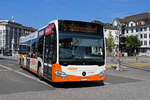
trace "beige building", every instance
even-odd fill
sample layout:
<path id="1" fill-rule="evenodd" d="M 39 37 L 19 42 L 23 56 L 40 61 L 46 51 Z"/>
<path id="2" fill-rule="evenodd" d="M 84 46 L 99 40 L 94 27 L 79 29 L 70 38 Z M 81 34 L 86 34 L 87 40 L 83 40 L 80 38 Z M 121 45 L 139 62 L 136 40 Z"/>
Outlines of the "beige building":
<path id="1" fill-rule="evenodd" d="M 17 51 L 19 48 L 19 38 L 22 36 L 28 35 L 29 34 L 35 31 L 36 31 L 36 29 L 31 27 L 23 26 L 23 25 L 12 21 L 6 20 L 0 20 L 0 51 L 5 50 L 10 50 Z"/>

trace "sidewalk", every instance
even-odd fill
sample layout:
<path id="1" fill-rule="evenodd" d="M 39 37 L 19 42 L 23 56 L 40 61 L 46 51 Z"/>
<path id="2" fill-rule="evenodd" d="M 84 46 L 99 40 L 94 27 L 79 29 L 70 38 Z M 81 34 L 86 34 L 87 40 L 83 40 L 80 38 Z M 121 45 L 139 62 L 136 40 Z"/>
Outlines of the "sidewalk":
<path id="1" fill-rule="evenodd" d="M 111 69 L 112 68 L 116 69 L 117 68 L 117 64 L 106 64 L 106 69 Z M 128 67 L 124 65 L 120 65 L 120 68 L 124 69 L 127 68 L 128 68 Z"/>
<path id="2" fill-rule="evenodd" d="M 150 66 L 150 57 L 142 57 L 144 56 L 140 57 L 130 56 L 132 57 L 120 57 L 120 63 L 126 63 L 130 65 L 134 65 L 138 67 L 146 66 Z M 107 64 L 117 64 L 118 62 L 117 57 L 109 57 L 105 58 L 107 59 Z"/>
<path id="3" fill-rule="evenodd" d="M 1 54 L 0 53 L 0 58 L 6 59 L 17 60 L 18 60 L 18 56 L 17 55 L 13 56 L 4 56 Z"/>
<path id="4" fill-rule="evenodd" d="M 133 66 L 143 68 L 141 67 L 149 66 L 150 68 L 150 63 L 144 63 L 136 62 L 138 63 L 134 62 L 136 63 L 128 63 L 129 66 Z"/>

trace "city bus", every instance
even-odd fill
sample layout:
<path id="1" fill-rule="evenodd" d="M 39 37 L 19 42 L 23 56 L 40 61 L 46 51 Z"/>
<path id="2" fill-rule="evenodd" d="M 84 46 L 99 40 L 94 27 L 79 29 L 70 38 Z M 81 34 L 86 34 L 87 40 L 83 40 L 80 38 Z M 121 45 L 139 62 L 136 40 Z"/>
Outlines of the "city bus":
<path id="1" fill-rule="evenodd" d="M 30 52 L 28 52 L 29 57 L 23 57 L 23 59 L 21 65 L 24 68 L 38 75 L 40 79 L 45 79 L 52 82 L 70 82 L 91 81 L 104 81 L 106 77 L 105 70 L 106 59 L 105 55 L 106 55 L 104 35 L 103 32 L 103 25 L 89 22 L 78 21 L 68 20 L 55 20 L 50 22 L 45 26 L 37 31 L 37 37 L 33 39 L 33 38 L 28 39 L 28 38 L 24 39 L 29 43 L 30 48 Z"/>

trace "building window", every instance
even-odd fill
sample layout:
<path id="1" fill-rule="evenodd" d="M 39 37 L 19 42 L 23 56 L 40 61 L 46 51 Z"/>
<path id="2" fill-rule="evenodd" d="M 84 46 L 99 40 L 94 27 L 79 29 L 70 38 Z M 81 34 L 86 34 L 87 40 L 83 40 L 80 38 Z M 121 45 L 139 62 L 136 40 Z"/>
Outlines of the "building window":
<path id="1" fill-rule="evenodd" d="M 140 28 L 140 31 L 142 31 L 142 28 Z"/>
<path id="2" fill-rule="evenodd" d="M 139 31 L 142 32 L 143 30 L 143 28 L 139 28 Z"/>
<path id="3" fill-rule="evenodd" d="M 3 30 L 3 33 L 6 33 L 6 30 Z"/>
<path id="4" fill-rule="evenodd" d="M 140 34 L 140 38 L 143 38 L 143 34 Z"/>
<path id="5" fill-rule="evenodd" d="M 140 52 L 145 53 L 146 52 L 146 48 L 140 48 L 140 50 L 139 48 Z"/>
<path id="6" fill-rule="evenodd" d="M 147 34 L 144 34 L 144 38 L 147 38 Z"/>
<path id="7" fill-rule="evenodd" d="M 141 43 L 143 45 L 144 45 L 142 40 Z"/>
<path id="8" fill-rule="evenodd" d="M 138 28 L 136 28 L 136 32 L 138 32 Z"/>
<path id="9" fill-rule="evenodd" d="M 133 29 L 131 29 L 132 34 L 133 33 Z"/>
<path id="10" fill-rule="evenodd" d="M 147 41 L 144 41 L 144 45 L 147 45 Z"/>
<path id="11" fill-rule="evenodd" d="M 126 30 L 126 33 L 128 33 L 128 30 Z"/>
<path id="12" fill-rule="evenodd" d="M 144 27 L 144 31 L 147 31 L 147 27 Z"/>

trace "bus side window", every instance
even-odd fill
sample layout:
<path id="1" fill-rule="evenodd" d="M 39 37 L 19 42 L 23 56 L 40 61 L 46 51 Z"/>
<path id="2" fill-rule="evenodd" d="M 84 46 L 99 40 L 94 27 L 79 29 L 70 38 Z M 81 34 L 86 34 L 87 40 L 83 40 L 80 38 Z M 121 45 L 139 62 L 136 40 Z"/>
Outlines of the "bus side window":
<path id="1" fill-rule="evenodd" d="M 36 57 L 35 52 L 36 54 L 36 42 L 34 42 L 31 46 L 31 52 L 30 50 L 31 54 L 31 57 L 34 58 Z"/>
<path id="2" fill-rule="evenodd" d="M 43 49 L 44 39 L 44 35 L 43 35 L 39 36 L 39 37 L 37 41 L 37 51 L 36 49 L 37 53 L 37 56 L 43 58 Z M 45 30 L 41 30 L 41 31 L 40 30 L 38 34 L 40 34 L 40 32 Z"/>

